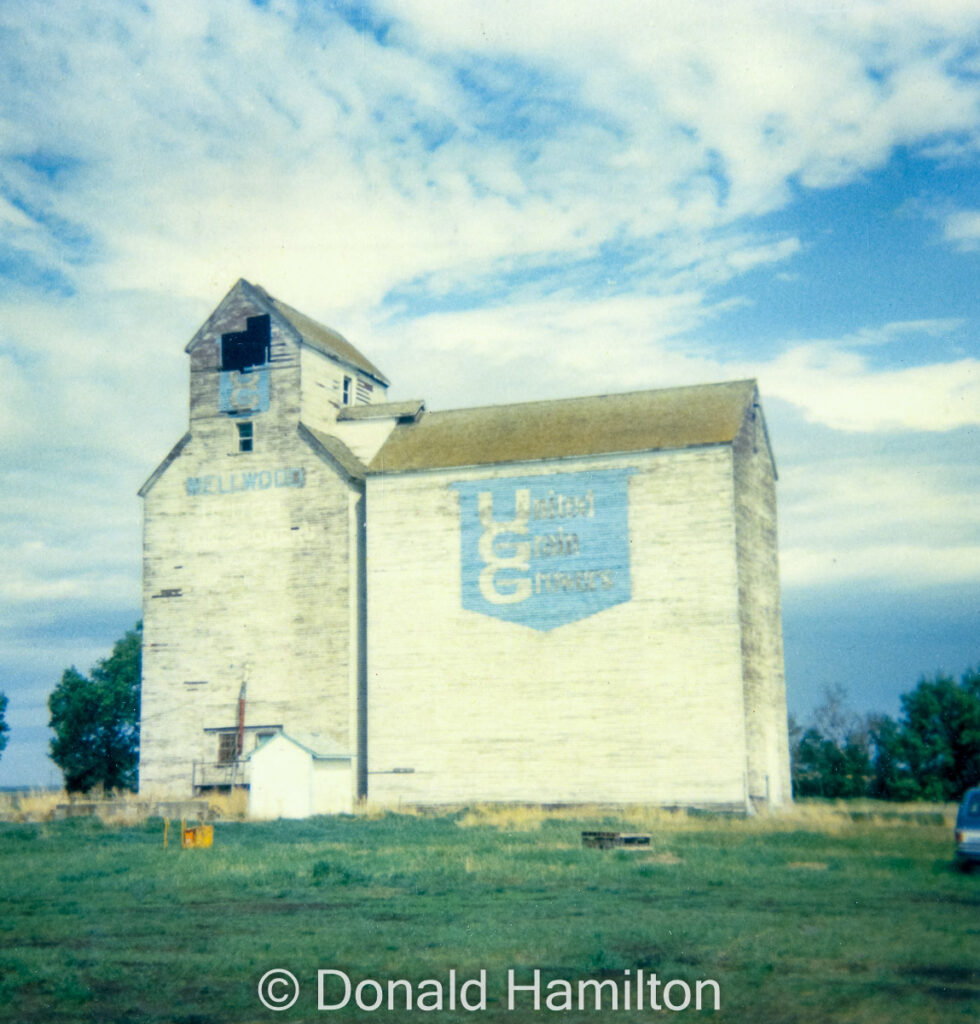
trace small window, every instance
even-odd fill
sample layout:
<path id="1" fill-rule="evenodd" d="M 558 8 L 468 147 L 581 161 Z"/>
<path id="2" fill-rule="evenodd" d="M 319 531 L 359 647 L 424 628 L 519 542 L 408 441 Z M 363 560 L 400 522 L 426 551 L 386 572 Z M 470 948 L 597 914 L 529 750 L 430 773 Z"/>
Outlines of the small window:
<path id="1" fill-rule="evenodd" d="M 218 734 L 218 764 L 227 764 L 235 761 L 238 755 L 237 742 L 237 734 L 232 732 Z"/>
<path id="2" fill-rule="evenodd" d="M 271 350 L 271 322 L 268 314 L 246 318 L 246 331 L 223 333 L 221 340 L 221 371 L 226 372 L 235 371 L 242 372 L 251 368 L 268 364 Z"/>
<path id="3" fill-rule="evenodd" d="M 252 452 L 254 439 L 252 422 L 240 422 L 236 424 L 238 432 L 239 452 Z"/>
<path id="4" fill-rule="evenodd" d="M 350 377 L 346 376 L 343 379 L 343 395 L 342 400 L 344 405 L 349 405 L 351 402 L 351 393 L 352 381 Z"/>

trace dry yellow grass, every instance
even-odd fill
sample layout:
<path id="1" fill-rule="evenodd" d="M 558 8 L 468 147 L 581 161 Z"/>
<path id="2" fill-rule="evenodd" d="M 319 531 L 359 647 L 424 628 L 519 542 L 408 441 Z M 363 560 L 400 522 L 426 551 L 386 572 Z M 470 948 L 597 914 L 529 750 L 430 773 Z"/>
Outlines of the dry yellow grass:
<path id="1" fill-rule="evenodd" d="M 248 792 L 243 788 L 238 788 L 229 793 L 213 795 L 208 798 L 208 802 L 212 810 L 212 813 L 223 820 L 246 820 L 248 816 Z"/>
<path id="2" fill-rule="evenodd" d="M 21 822 L 32 822 L 49 820 L 56 806 L 69 800 L 67 792 L 63 790 L 42 790 L 38 789 L 4 793 L 0 794 L 0 821 Z"/>
<path id="3" fill-rule="evenodd" d="M 0 821 L 19 823 L 52 821 L 58 806 L 73 803 L 96 804 L 95 813 L 106 825 L 140 824 L 153 814 L 155 801 L 165 797 L 140 795 L 125 791 L 112 791 L 107 793 L 99 789 L 85 794 L 69 793 L 64 790 L 30 790 L 0 793 Z M 208 816 L 226 820 L 247 820 L 248 794 L 241 788 L 229 794 L 218 794 L 207 798 Z"/>
<path id="4" fill-rule="evenodd" d="M 657 833 L 679 832 L 705 828 L 730 829 L 753 833 L 783 832 L 804 829 L 836 834 L 850 827 L 857 819 L 868 825 L 886 827 L 898 824 L 934 823 L 938 814 L 946 827 L 954 826 L 957 805 L 928 803 L 892 803 L 871 800 L 829 801 L 802 800 L 788 807 L 747 816 L 704 815 L 684 810 L 645 805 L 581 805 L 551 806 L 512 804 L 484 804 L 431 807 L 405 806 L 395 809 L 362 801 L 354 813 L 365 820 L 375 820 L 393 812 L 414 817 L 428 817 L 450 813 L 459 814 L 458 827 L 490 827 L 507 832 L 534 832 L 550 821 L 585 821 L 606 822 L 617 829 Z M 52 819 L 56 806 L 75 801 L 99 801 L 99 817 L 108 824 L 131 824 L 146 819 L 148 798 L 127 792 L 69 794 L 63 790 L 29 790 L 0 794 L 0 822 L 40 822 Z M 210 815 L 225 820 L 247 820 L 248 794 L 243 788 L 229 793 L 209 796 Z M 149 800 L 165 797 L 150 795 Z"/>
<path id="5" fill-rule="evenodd" d="M 838 833 L 852 826 L 856 818 L 872 826 L 890 827 L 898 823 L 935 823 L 935 816 L 940 815 L 945 826 L 953 827 L 956 811 L 956 804 L 908 803 L 904 804 L 870 800 L 800 801 L 788 807 L 747 816 L 729 815 L 706 816 L 685 810 L 641 805 L 572 805 L 561 807 L 546 807 L 530 805 L 480 804 L 467 809 L 457 823 L 460 827 L 489 826 L 504 831 L 535 831 L 548 821 L 586 820 L 615 821 L 620 829 L 656 833 L 701 830 L 706 827 L 756 833 L 781 832 L 805 829 L 830 833 Z"/>

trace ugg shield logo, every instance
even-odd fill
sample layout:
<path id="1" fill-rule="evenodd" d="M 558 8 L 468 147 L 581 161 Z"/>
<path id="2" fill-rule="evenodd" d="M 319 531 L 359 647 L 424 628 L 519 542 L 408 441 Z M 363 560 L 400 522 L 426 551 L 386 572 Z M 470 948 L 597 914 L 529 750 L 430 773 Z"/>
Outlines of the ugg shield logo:
<path id="1" fill-rule="evenodd" d="M 460 510 L 462 607 L 544 631 L 585 618 L 630 599 L 628 508 L 628 482 L 632 469 L 615 469 L 496 479 L 459 481 L 450 485 L 459 492 Z"/>

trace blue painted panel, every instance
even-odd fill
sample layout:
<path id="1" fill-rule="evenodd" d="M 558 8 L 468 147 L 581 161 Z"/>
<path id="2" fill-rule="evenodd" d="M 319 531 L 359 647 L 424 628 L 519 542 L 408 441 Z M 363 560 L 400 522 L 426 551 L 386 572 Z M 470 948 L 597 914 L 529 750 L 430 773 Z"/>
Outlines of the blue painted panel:
<path id="1" fill-rule="evenodd" d="M 545 631 L 582 619 L 631 598 L 628 516 L 628 479 L 634 469 L 621 469 L 459 482 L 449 485 L 459 492 L 460 504 L 462 606 L 466 609 Z"/>
<path id="2" fill-rule="evenodd" d="M 219 378 L 219 410 L 234 415 L 248 416 L 267 411 L 269 407 L 269 367 L 265 366 L 244 370 L 221 371 Z"/>

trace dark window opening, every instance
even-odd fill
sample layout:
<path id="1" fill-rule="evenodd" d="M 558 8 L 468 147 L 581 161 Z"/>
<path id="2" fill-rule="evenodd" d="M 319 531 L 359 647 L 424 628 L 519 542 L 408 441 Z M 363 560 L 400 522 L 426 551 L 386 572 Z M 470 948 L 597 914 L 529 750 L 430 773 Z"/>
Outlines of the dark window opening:
<path id="1" fill-rule="evenodd" d="M 271 324 L 269 314 L 246 318 L 246 331 L 221 334 L 221 371 L 242 371 L 249 368 L 265 365 L 269 362 L 271 343 Z"/>
<path id="2" fill-rule="evenodd" d="M 350 377 L 345 376 L 343 379 L 343 395 L 342 399 L 343 405 L 349 405 L 351 402 L 351 389 L 352 381 Z"/>
<path id="3" fill-rule="evenodd" d="M 225 732 L 218 735 L 218 751 L 217 760 L 219 764 L 226 764 L 234 762 L 237 758 L 238 754 L 237 741 L 237 734 L 233 732 Z"/>
<path id="4" fill-rule="evenodd" d="M 253 451 L 254 439 L 253 422 L 240 422 L 236 424 L 238 433 L 239 452 L 249 452 Z"/>

